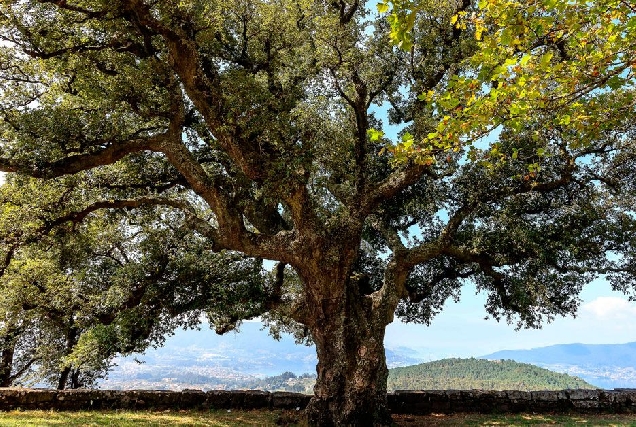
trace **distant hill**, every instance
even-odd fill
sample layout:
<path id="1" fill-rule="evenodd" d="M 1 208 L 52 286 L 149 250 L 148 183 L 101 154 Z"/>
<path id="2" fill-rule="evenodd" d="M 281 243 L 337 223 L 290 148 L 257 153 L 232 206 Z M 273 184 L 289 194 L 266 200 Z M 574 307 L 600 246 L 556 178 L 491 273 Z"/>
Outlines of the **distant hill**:
<path id="1" fill-rule="evenodd" d="M 495 360 L 504 359 L 511 359 L 518 362 L 529 363 L 558 372 L 563 372 L 580 377 L 587 381 L 606 389 L 619 388 L 636 388 L 636 342 L 621 344 L 563 344 L 524 350 L 509 350 L 501 351 L 479 357 L 483 359 Z"/>
<path id="2" fill-rule="evenodd" d="M 622 344 L 562 344 L 526 350 L 506 350 L 479 357 L 483 359 L 512 359 L 519 362 L 530 363 L 583 365 L 592 366 L 596 365 L 603 366 L 630 367 L 636 367 L 636 342 Z"/>
<path id="3" fill-rule="evenodd" d="M 585 389 L 598 388 L 578 378 L 565 374 L 553 372 L 533 365 L 515 362 L 511 360 L 503 360 L 493 361 L 473 358 L 467 359 L 461 359 L 451 358 L 410 366 L 391 369 L 389 373 L 388 390 L 452 389 L 521 390 L 525 391 L 540 390 Z"/>

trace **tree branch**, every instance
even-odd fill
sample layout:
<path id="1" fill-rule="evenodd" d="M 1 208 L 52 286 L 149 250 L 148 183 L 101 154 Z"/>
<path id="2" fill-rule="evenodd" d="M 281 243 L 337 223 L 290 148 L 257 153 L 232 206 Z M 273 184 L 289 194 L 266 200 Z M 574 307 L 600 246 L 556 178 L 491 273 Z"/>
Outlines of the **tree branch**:
<path id="1" fill-rule="evenodd" d="M 473 253 L 454 246 L 450 246 L 444 249 L 444 253 L 464 262 L 477 264 L 482 272 L 487 276 L 491 278 L 494 289 L 501 301 L 502 307 L 518 312 L 524 311 L 520 305 L 513 301 L 506 288 L 506 276 L 493 268 L 500 267 L 502 263 L 499 263 L 486 254 L 480 253 Z"/>
<path id="2" fill-rule="evenodd" d="M 115 163 L 129 154 L 147 150 L 152 151 L 160 151 L 159 147 L 167 134 L 161 134 L 145 139 L 137 139 L 124 142 L 113 143 L 106 148 L 94 153 L 73 155 L 59 160 L 32 165 L 30 165 L 24 161 L 20 161 L 13 159 L 0 157 L 0 172 L 18 172 L 32 177 L 48 179 L 71 174 L 101 166 Z"/>
<path id="3" fill-rule="evenodd" d="M 416 184 L 425 174 L 432 178 L 437 179 L 438 177 L 432 170 L 430 166 L 418 164 L 411 164 L 403 168 L 396 171 L 384 180 L 375 186 L 375 188 L 370 188 L 365 198 L 364 197 L 358 210 L 359 217 L 366 217 L 381 203 L 389 200 L 411 185 Z"/>
<path id="4" fill-rule="evenodd" d="M 86 15 L 89 18 L 101 18 L 108 14 L 108 10 L 99 11 L 101 10 L 96 11 L 84 8 L 74 5 L 70 5 L 67 0 L 37 0 L 41 3 L 51 3 L 62 9 L 79 13 Z"/>

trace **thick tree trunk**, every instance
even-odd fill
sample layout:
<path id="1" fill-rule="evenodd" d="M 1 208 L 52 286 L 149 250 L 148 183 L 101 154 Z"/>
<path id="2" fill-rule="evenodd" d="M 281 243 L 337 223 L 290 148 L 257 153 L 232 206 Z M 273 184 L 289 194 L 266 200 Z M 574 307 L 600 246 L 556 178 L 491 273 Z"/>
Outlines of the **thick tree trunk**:
<path id="1" fill-rule="evenodd" d="M 310 326 L 318 357 L 317 380 L 314 390 L 314 395 L 306 411 L 307 422 L 313 426 L 382 426 L 392 424 L 387 404 L 386 392 L 388 372 L 383 343 L 386 320 L 372 312 L 372 300 L 370 296 L 361 295 L 355 285 L 348 283 L 344 286 L 347 290 L 343 298 L 323 299 L 320 303 L 316 302 L 312 311 L 316 321 Z"/>
<path id="2" fill-rule="evenodd" d="M 79 332 L 77 328 L 73 326 L 73 319 L 70 320 L 71 325 L 67 331 L 65 347 L 65 354 L 67 355 L 71 353 L 78 340 Z M 68 381 L 72 373 L 72 366 L 65 366 L 60 373 L 58 380 L 58 384 L 57 389 L 62 390 L 66 389 L 68 385 L 71 385 L 71 389 L 73 384 L 68 384 Z"/>
<path id="3" fill-rule="evenodd" d="M 8 346 L 0 350 L 0 387 L 11 387 L 13 379 L 11 373 L 12 373 L 14 352 L 14 346 Z"/>
<path id="4" fill-rule="evenodd" d="M 83 384 L 80 383 L 80 377 L 81 371 L 78 369 L 72 369 L 70 376 L 71 381 L 70 388 L 73 389 L 77 389 L 83 387 Z"/>
<path id="5" fill-rule="evenodd" d="M 58 378 L 58 383 L 57 388 L 58 390 L 62 390 L 66 389 L 66 387 L 69 375 L 71 371 L 71 367 L 65 367 L 60 373 L 60 374 Z"/>

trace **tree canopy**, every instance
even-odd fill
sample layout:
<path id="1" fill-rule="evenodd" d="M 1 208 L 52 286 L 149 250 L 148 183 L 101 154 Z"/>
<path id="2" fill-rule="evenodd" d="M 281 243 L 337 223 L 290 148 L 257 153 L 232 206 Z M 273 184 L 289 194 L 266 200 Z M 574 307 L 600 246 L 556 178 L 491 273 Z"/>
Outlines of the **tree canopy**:
<path id="1" fill-rule="evenodd" d="M 589 144 L 609 134 L 625 134 L 634 105 L 634 87 L 636 75 L 636 8 L 629 2 L 621 0 L 588 1 L 584 0 L 557 1 L 553 0 L 512 1 L 506 0 L 480 0 L 475 8 L 466 7 L 470 2 L 451 16 L 449 23 L 457 29 L 473 32 L 476 43 L 475 53 L 463 59 L 444 86 L 433 88 L 421 94 L 422 100 L 432 104 L 439 120 L 436 128 L 418 142 L 416 149 L 410 151 L 421 161 L 434 161 L 433 153 L 438 150 L 458 149 L 467 145 L 472 146 L 476 157 L 474 143 L 502 125 L 517 132 L 527 127 L 528 117 L 540 116 L 543 127 L 565 129 L 569 134 L 568 144 L 572 149 Z M 431 2 L 382 0 L 377 6 L 379 11 L 388 12 L 392 29 L 390 35 L 393 43 L 410 50 L 422 29 L 414 17 L 431 7 Z M 516 158 L 518 152 L 504 153 L 497 150 L 491 153 L 494 160 Z M 535 163 L 530 165 L 531 172 L 541 166 Z M 538 147 L 539 153 L 544 153 L 546 147 Z"/>
<path id="2" fill-rule="evenodd" d="M 27 369 L 46 360 L 8 330 L 20 324 L 63 358 L 58 370 L 104 370 L 90 355 L 102 360 L 155 343 L 177 323 L 194 324 L 205 312 L 220 333 L 231 329 L 242 319 L 263 316 L 276 330 L 290 328 L 315 342 L 319 359 L 315 394 L 306 412 L 311 425 L 367 425 L 387 423 L 384 330 L 396 315 L 404 321 L 429 323 L 448 298 L 460 298 L 462 284 L 469 280 L 488 295 L 487 313 L 524 327 L 537 327 L 556 316 L 576 313 L 581 287 L 603 274 L 616 289 L 634 295 L 636 265 L 634 205 L 636 162 L 632 59 L 634 26 L 628 3 L 607 0 L 608 18 L 591 2 L 516 2 L 482 1 L 394 3 L 390 20 L 356 0 L 331 2 L 300 0 L 154 2 L 141 0 L 90 1 L 10 0 L 0 4 L 0 170 L 9 174 L 2 193 L 1 235 L 2 239 L 2 346 L 34 357 Z M 390 137 L 389 124 L 399 127 L 397 138 Z"/>

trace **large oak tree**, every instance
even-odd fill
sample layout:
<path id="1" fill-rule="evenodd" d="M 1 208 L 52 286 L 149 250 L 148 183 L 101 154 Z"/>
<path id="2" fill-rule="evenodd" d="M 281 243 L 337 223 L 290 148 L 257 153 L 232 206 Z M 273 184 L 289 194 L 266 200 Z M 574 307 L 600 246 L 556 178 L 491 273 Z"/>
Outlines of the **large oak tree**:
<path id="1" fill-rule="evenodd" d="M 101 1 L 7 0 L 0 7 L 0 167 L 2 171 L 62 185 L 72 178 L 73 197 L 61 197 L 61 209 L 43 209 L 47 222 L 36 227 L 41 233 L 70 229 L 102 211 L 154 214 L 158 225 L 172 217 L 211 252 L 245 257 L 246 262 L 277 261 L 270 280 L 260 280 L 247 293 L 197 268 L 192 277 L 221 284 L 227 293 L 207 301 L 232 301 L 227 295 L 239 295 L 240 310 L 213 303 L 206 306 L 221 333 L 243 318 L 265 315 L 273 322 L 291 322 L 312 337 L 318 353 L 317 384 L 306 415 L 312 425 L 368 425 L 389 423 L 386 401 L 387 370 L 383 345 L 385 327 L 397 316 L 407 321 L 428 323 L 448 298 L 459 298 L 462 284 L 469 279 L 489 295 L 486 310 L 494 317 L 530 327 L 576 311 L 581 286 L 603 273 L 617 290 L 632 292 L 636 262 L 634 108 L 628 90 L 621 92 L 623 109 L 607 128 L 578 144 L 579 130 L 559 121 L 561 109 L 527 111 L 515 121 L 497 120 L 497 127 L 484 141 L 439 134 L 449 128 L 443 110 L 463 111 L 465 99 L 434 95 L 451 93 L 475 71 L 470 59 L 481 52 L 474 25 L 457 25 L 458 16 L 468 16 L 478 6 L 469 1 L 425 3 L 409 17 L 412 42 L 408 50 L 394 48 L 389 39 L 390 23 L 357 0 L 170 1 L 118 0 Z M 548 38 L 540 41 L 554 64 L 568 60 L 568 47 Z M 23 231 L 5 234 L 6 265 L 18 254 Z M 401 125 L 399 144 L 382 135 L 389 123 Z M 171 262 L 189 264 L 188 251 L 170 251 Z M 179 287 L 183 276 L 169 275 L 161 285 Z M 602 100 L 611 95 L 601 89 L 581 94 Z M 210 269 L 225 261 L 210 256 Z M 388 109 L 388 117 L 379 117 L 380 106 Z"/>

